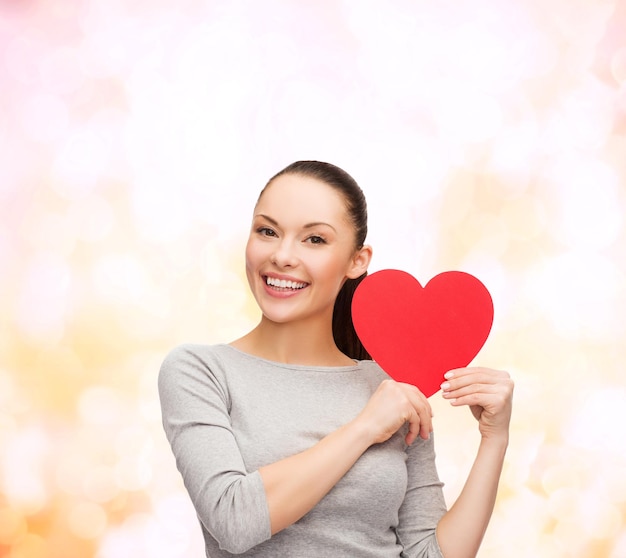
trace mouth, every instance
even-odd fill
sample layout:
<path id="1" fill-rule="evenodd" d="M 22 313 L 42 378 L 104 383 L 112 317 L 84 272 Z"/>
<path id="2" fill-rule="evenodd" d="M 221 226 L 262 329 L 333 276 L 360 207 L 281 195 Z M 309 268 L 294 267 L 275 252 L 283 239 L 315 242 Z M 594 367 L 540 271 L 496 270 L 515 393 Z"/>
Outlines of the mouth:
<path id="1" fill-rule="evenodd" d="M 284 292 L 301 290 L 309 285 L 309 283 L 275 278 L 276 277 L 262 276 L 267 286 L 275 290 Z"/>

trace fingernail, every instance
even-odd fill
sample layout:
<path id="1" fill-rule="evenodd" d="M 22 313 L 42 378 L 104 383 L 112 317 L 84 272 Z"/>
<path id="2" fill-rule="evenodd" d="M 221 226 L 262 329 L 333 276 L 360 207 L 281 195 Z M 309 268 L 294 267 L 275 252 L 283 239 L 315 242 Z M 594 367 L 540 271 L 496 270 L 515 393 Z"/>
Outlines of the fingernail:
<path id="1" fill-rule="evenodd" d="M 450 383 L 449 382 L 445 382 L 440 385 L 441 389 L 445 391 L 446 390 L 450 387 Z"/>
<path id="2" fill-rule="evenodd" d="M 444 378 L 449 379 L 453 377 L 455 372 L 449 371 L 444 374 Z"/>

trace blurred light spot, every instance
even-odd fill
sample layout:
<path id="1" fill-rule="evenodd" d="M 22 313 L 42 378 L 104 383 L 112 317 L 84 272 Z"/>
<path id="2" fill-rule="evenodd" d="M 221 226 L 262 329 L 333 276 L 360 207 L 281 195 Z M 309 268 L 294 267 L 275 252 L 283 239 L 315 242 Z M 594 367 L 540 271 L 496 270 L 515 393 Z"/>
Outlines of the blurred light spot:
<path id="1" fill-rule="evenodd" d="M 509 234 L 513 239 L 520 240 L 530 240 L 536 238 L 546 230 L 547 218 L 546 213 L 539 199 L 528 196 L 523 196 L 519 198 L 503 207 L 501 213 L 501 219 Z"/>
<path id="2" fill-rule="evenodd" d="M 107 517 L 105 512 L 102 507 L 94 503 L 84 502 L 75 505 L 70 511 L 68 517 L 68 521 L 70 529 L 74 535 L 84 539 L 92 539 L 99 538 L 104 532 L 107 525 Z"/>
<path id="3" fill-rule="evenodd" d="M 139 379 L 139 409 L 142 417 L 147 424 L 161 424 L 161 412 L 158 395 L 157 384 L 155 380 L 155 371 L 159 369 L 160 363 L 163 357 L 160 357 L 153 367 L 147 369 L 142 372 Z"/>
<path id="4" fill-rule="evenodd" d="M 506 127 L 498 135 L 491 152 L 491 168 L 503 177 L 501 184 L 502 189 L 507 196 L 518 198 L 526 191 L 530 177 L 534 167 L 533 162 L 537 157 L 538 129 L 534 122 L 524 122 L 515 127 Z"/>
<path id="5" fill-rule="evenodd" d="M 16 319 L 19 327 L 23 333 L 37 337 L 45 336 L 50 340 L 60 337 L 63 333 L 67 307 L 67 300 L 71 285 L 71 277 L 70 270 L 65 260 L 50 253 L 42 253 L 35 256 L 26 269 L 17 302 Z"/>
<path id="6" fill-rule="evenodd" d="M 555 464 L 544 471 L 541 480 L 542 487 L 548 494 L 562 488 L 577 489 L 580 487 L 580 477 L 570 464 Z"/>
<path id="7" fill-rule="evenodd" d="M 64 215 L 45 211 L 29 215 L 25 221 L 25 237 L 35 251 L 44 250 L 57 255 L 66 257 L 71 255 L 75 247 L 76 239 L 76 232 L 71 223 Z"/>
<path id="8" fill-rule="evenodd" d="M 84 447 L 59 452 L 55 470 L 55 480 L 57 488 L 69 494 L 80 496 L 83 494 L 84 480 L 90 467 L 92 466 L 89 460 L 88 453 Z"/>
<path id="9" fill-rule="evenodd" d="M 435 116 L 438 124 L 440 137 L 453 142 L 468 143 L 485 141 L 496 136 L 502 125 L 502 112 L 498 102 L 495 98 L 480 92 L 467 89 L 459 89 L 456 83 L 447 90 L 442 91 L 437 112 Z"/>
<path id="10" fill-rule="evenodd" d="M 577 518 L 562 518 L 556 522 L 553 528 L 552 535 L 555 540 L 559 545 L 559 551 L 553 556 L 561 556 L 566 553 L 571 544 L 572 541 L 580 541 L 581 537 L 581 526 Z"/>
<path id="11" fill-rule="evenodd" d="M 551 492 L 549 496 L 548 508 L 551 515 L 559 522 L 575 521 L 579 511 L 578 504 L 580 496 L 579 491 L 573 488 L 560 488 Z"/>
<path id="12" fill-rule="evenodd" d="M 157 504 L 155 508 L 155 518 L 149 525 L 145 539 L 149 556 L 157 558 L 168 558 L 172 556 L 188 556 L 193 554 L 193 549 L 189 546 L 194 538 L 196 516 L 186 495 L 180 494 L 175 494 L 162 499 Z"/>
<path id="13" fill-rule="evenodd" d="M 7 499 L 10 504 L 33 513 L 40 511 L 46 504 L 49 498 L 49 490 L 45 483 L 46 462 L 50 448 L 50 442 L 43 430 L 34 427 L 19 431 L 3 448 L 3 455 L 0 462 L 0 484 Z"/>
<path id="14" fill-rule="evenodd" d="M 45 52 L 46 46 L 43 42 L 37 42 L 31 37 L 26 37 L 20 34 L 6 45 L 4 52 L 4 59 L 6 67 L 8 71 L 8 76 L 23 84 L 28 85 L 34 84 L 39 79 L 39 64 Z"/>
<path id="15" fill-rule="evenodd" d="M 117 495 L 119 491 L 114 476 L 113 470 L 109 467 L 102 465 L 94 467 L 85 474 L 83 481 L 83 491 L 86 497 L 93 502 L 100 503 L 104 503 L 114 499 Z"/>
<path id="16" fill-rule="evenodd" d="M 520 75 L 524 77 L 536 77 L 546 75 L 553 71 L 559 59 L 560 53 L 557 46 L 558 42 L 554 35 L 543 34 L 538 28 L 531 24 L 524 34 L 523 43 L 519 43 L 523 50 L 518 52 L 522 66 L 520 69 Z"/>
<path id="17" fill-rule="evenodd" d="M 491 215 L 486 213 L 474 212 L 467 217 L 462 228 L 464 232 L 462 239 L 463 244 L 475 254 L 481 253 L 496 258 L 503 255 L 506 251 L 509 245 L 509 238 L 508 229 L 504 220 L 499 216 Z"/>
<path id="18" fill-rule="evenodd" d="M 3 413 L 0 409 L 0 447 L 4 447 L 8 441 L 13 438 L 16 434 L 17 428 L 17 422 L 13 416 Z"/>
<path id="19" fill-rule="evenodd" d="M 91 195 L 88 197 L 72 201 L 68 210 L 67 219 L 71 224 L 77 235 L 81 241 L 90 242 L 95 242 L 103 240 L 112 231 L 115 220 L 113 209 L 107 201 L 96 195 Z"/>
<path id="20" fill-rule="evenodd" d="M 125 303 L 136 302 L 140 300 L 148 284 L 148 277 L 144 268 L 135 256 L 128 254 L 111 254 L 102 257 L 95 266 L 93 272 L 94 286 L 97 294 L 105 300 L 112 302 Z"/>
<path id="21" fill-rule="evenodd" d="M 141 236 L 151 241 L 162 242 L 177 239 L 190 228 L 190 211 L 175 185 L 155 176 L 153 181 L 149 184 L 135 184 L 131 193 L 132 207 L 136 226 Z"/>
<path id="22" fill-rule="evenodd" d="M 579 89 L 572 92 L 550 112 L 548 122 L 541 143 L 544 152 L 554 154 L 569 153 L 581 149 L 599 149 L 606 141 L 614 126 L 614 91 L 607 86 L 600 85 L 597 81 L 588 80 Z"/>
<path id="23" fill-rule="evenodd" d="M 150 517 L 146 514 L 141 514 L 138 513 L 128 516 L 120 526 L 110 526 L 104 535 L 101 540 L 96 558 L 142 557 L 147 555 L 144 546 L 144 535 L 146 528 L 150 521 Z"/>
<path id="24" fill-rule="evenodd" d="M 51 53 L 46 54 L 41 63 L 41 71 L 42 79 L 46 87 L 53 93 L 64 95 L 71 93 L 78 89 L 84 79 L 80 68 L 78 55 L 76 51 L 67 47 L 61 47 Z"/>
<path id="25" fill-rule="evenodd" d="M 36 534 L 28 533 L 22 538 L 15 542 L 13 547 L 12 547 L 8 558 L 47 558 L 49 555 L 50 549 L 42 536 Z"/>
<path id="26" fill-rule="evenodd" d="M 74 133 L 59 147 L 54 165 L 55 179 L 52 184 L 53 188 L 61 195 L 71 200 L 86 195 L 92 191 L 107 165 L 109 154 L 105 144 L 100 137 L 93 132 L 88 130 Z"/>
<path id="27" fill-rule="evenodd" d="M 2 507 L 0 510 L 0 546 L 10 546 L 15 542 L 23 538 L 27 531 L 27 525 L 23 516 L 14 509 L 6 507 Z"/>
<path id="28" fill-rule="evenodd" d="M 623 281 L 613 261 L 594 252 L 580 250 L 565 253 L 536 266 L 530 270 L 525 286 L 528 300 L 543 312 L 545 318 L 553 324 L 558 334 L 575 339 L 579 337 L 600 340 L 605 343 L 622 338 L 626 325 L 623 316 L 615 305 L 622 287 Z"/>
<path id="29" fill-rule="evenodd" d="M 149 556 L 153 558 L 185 558 L 189 556 L 201 555 L 205 550 L 197 526 L 197 518 L 186 495 L 177 494 L 160 500 L 156 507 L 156 515 L 136 514 L 129 516 L 122 525 L 109 528 L 102 541 L 97 558 L 118 558 L 122 556 Z"/>
<path id="30" fill-rule="evenodd" d="M 613 76 L 617 82 L 621 85 L 626 83 L 626 45 L 616 51 L 613 56 L 611 60 L 611 69 Z"/>
<path id="31" fill-rule="evenodd" d="M 614 170 L 603 162 L 576 158 L 567 158 L 555 165 L 548 176 L 558 188 L 555 211 L 556 222 L 552 228 L 559 239 L 571 247 L 594 249 L 605 248 L 615 242 L 622 228 L 624 211 L 619 196 L 619 179 Z"/>
<path id="32" fill-rule="evenodd" d="M 81 418 L 86 424 L 90 424 L 96 426 L 108 426 L 117 424 L 124 420 L 125 412 L 125 406 L 120 395 L 114 390 L 110 388 L 101 386 L 92 386 L 82 392 L 79 398 L 78 405 L 78 411 Z"/>
<path id="33" fill-rule="evenodd" d="M 109 18 L 109 22 L 96 24 L 85 34 L 85 41 L 80 51 L 80 67 L 83 73 L 89 77 L 101 79 L 116 76 L 123 77 L 129 66 L 132 59 L 129 55 L 128 40 L 133 30 L 131 23 L 124 18 Z M 95 5 L 89 5 L 89 9 L 95 11 Z M 83 22 L 88 21 L 86 17 Z"/>
<path id="34" fill-rule="evenodd" d="M 0 413 L 17 414 L 23 413 L 27 411 L 29 404 L 24 391 L 18 387 L 14 377 L 14 373 L 0 369 Z M 12 422 L 6 422 L 3 424 L 12 424 Z"/>
<path id="35" fill-rule="evenodd" d="M 622 430 L 615 425 L 626 424 L 626 390 L 622 387 L 617 385 L 603 388 L 590 388 L 588 393 L 571 414 L 564 422 L 562 435 L 568 444 L 576 448 L 583 448 L 593 451 L 601 452 L 606 456 L 614 456 L 620 458 L 626 463 L 626 447 Z"/>
<path id="36" fill-rule="evenodd" d="M 626 530 L 623 530 L 621 534 L 617 539 L 615 544 L 612 549 L 609 558 L 623 558 L 626 554 Z"/>
<path id="37" fill-rule="evenodd" d="M 203 275 L 207 284 L 212 285 L 218 285 L 223 281 L 224 269 L 225 265 L 221 259 L 217 247 L 214 243 L 207 243 L 204 248 L 202 260 L 203 262 Z"/>
<path id="38" fill-rule="evenodd" d="M 415 208 L 435 199 L 441 194 L 441 186 L 450 171 L 449 152 L 430 137 L 424 137 L 408 132 L 400 136 L 400 132 L 391 137 L 384 137 L 375 143 L 368 144 L 368 152 L 378 152 L 377 158 L 370 158 L 363 152 L 364 159 L 354 163 L 350 168 L 355 167 L 354 176 L 360 176 L 359 181 L 367 196 L 368 205 L 374 210 L 382 204 L 395 204 L 406 210 Z M 381 188 L 382 184 L 393 185 L 393 197 L 388 188 Z M 398 143 L 397 147 L 392 150 L 388 149 L 389 142 Z"/>
<path id="39" fill-rule="evenodd" d="M 123 104 L 123 93 L 122 84 L 119 84 L 120 91 L 110 102 L 110 106 L 96 111 L 90 118 L 87 125 L 88 129 L 102 141 L 107 157 L 107 161 L 102 173 L 106 181 L 118 181 L 125 184 L 129 182 L 127 154 L 123 140 L 126 124 L 129 116 L 124 107 L 117 108 L 117 104 Z M 119 95 L 120 99 L 116 100 Z"/>
<path id="40" fill-rule="evenodd" d="M 37 93 L 22 100 L 18 110 L 21 112 L 21 123 L 25 134 L 31 139 L 45 143 L 58 141 L 65 133 L 68 127 L 68 123 L 69 119 L 67 106 L 65 102 L 57 96 L 47 94 Z"/>
<path id="41" fill-rule="evenodd" d="M 589 489 L 586 493 L 579 495 L 578 502 L 576 509 L 580 511 L 580 525 L 582 532 L 592 539 L 609 539 L 615 537 L 619 532 L 622 522 L 622 515 L 619 508 L 607 501 L 605 496 Z"/>
<path id="42" fill-rule="evenodd" d="M 149 461 L 143 458 L 138 458 L 134 457 L 122 457 L 115 467 L 115 478 L 119 487 L 125 490 L 132 491 L 144 489 L 149 483 L 152 478 L 152 466 Z"/>
<path id="43" fill-rule="evenodd" d="M 447 59 L 461 74 L 465 83 L 480 84 L 486 89 L 492 90 L 497 87 L 504 87 L 519 80 L 522 67 L 531 65 L 523 60 L 529 53 L 529 49 L 524 40 L 527 23 L 519 17 L 520 13 L 516 10 L 494 10 L 488 14 L 476 12 L 471 21 L 467 21 L 457 27 L 452 38 L 446 41 L 449 50 Z"/>
<path id="44" fill-rule="evenodd" d="M 144 428 L 138 425 L 126 427 L 118 433 L 115 438 L 115 446 L 117 454 L 124 457 L 145 455 L 152 446 L 152 440 Z"/>

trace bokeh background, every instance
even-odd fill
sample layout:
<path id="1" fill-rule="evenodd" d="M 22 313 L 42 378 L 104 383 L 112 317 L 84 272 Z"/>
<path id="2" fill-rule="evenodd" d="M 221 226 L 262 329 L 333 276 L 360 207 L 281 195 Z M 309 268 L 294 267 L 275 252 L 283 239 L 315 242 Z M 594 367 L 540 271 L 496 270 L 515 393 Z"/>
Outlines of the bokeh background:
<path id="1" fill-rule="evenodd" d="M 14 558 L 167 558 L 203 556 L 200 532 L 161 429 L 155 378 L 165 353 L 179 342 L 226 342 L 246 332 L 259 319 L 243 273 L 243 250 L 253 204 L 266 179 L 294 159 L 325 159 L 346 168 L 360 183 L 369 198 L 373 270 L 389 267 L 407 270 L 424 282 L 443 270 L 458 269 L 476 274 L 491 290 L 497 311 L 492 335 L 475 362 L 509 370 L 517 382 L 512 438 L 495 513 L 480 557 L 626 557 L 626 391 L 624 382 L 626 351 L 626 3 L 606 0 L 323 1 L 0 0 L 0 556 Z M 448 501 L 455 501 L 479 440 L 468 410 L 454 409 L 434 395 L 438 462 Z"/>

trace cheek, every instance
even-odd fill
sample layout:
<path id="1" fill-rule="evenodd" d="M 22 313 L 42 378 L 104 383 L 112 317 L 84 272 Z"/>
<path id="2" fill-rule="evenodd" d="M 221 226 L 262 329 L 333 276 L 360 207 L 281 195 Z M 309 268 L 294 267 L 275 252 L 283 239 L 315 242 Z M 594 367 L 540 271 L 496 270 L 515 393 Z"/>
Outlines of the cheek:
<path id="1" fill-rule="evenodd" d="M 251 273 L 259 259 L 259 253 L 258 249 L 255 249 L 255 243 L 251 240 L 249 240 L 246 245 L 245 252 L 245 263 L 246 271 L 248 275 Z"/>
<path id="2" fill-rule="evenodd" d="M 346 258 L 341 254 L 329 259 L 325 262 L 320 264 L 317 268 L 324 271 L 322 272 L 326 278 L 330 280 L 333 279 L 333 282 L 338 282 L 343 283 L 346 273 L 348 272 L 350 260 Z"/>

